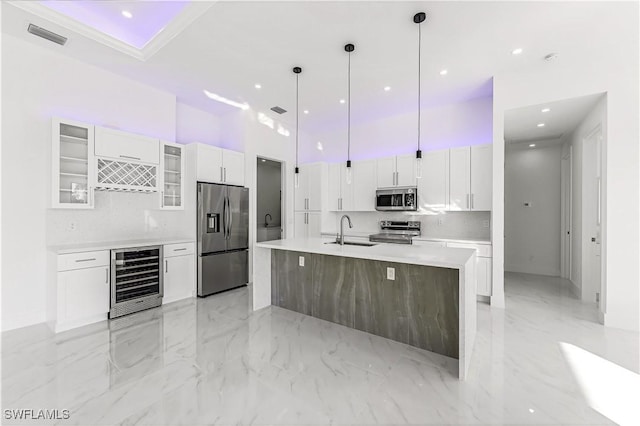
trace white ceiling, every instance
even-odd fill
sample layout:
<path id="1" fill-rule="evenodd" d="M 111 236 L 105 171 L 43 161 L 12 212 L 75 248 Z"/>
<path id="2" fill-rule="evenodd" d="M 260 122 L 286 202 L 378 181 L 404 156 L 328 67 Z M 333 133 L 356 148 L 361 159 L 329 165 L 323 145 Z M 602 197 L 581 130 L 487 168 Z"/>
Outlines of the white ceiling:
<path id="1" fill-rule="evenodd" d="M 176 94 L 179 101 L 218 114 L 234 111 L 232 107 L 210 100 L 202 94 L 205 89 L 265 112 L 276 104 L 291 112 L 278 118 L 291 124 L 295 105 L 295 80 L 291 67 L 298 65 L 304 69 L 300 77 L 300 109 L 309 109 L 310 115 L 301 114 L 301 130 L 314 131 L 330 126 L 343 126 L 346 120 L 346 107 L 338 102 L 347 95 L 347 55 L 342 46 L 350 41 L 357 47 L 352 56 L 352 121 L 367 120 L 396 113 L 415 110 L 417 99 L 417 26 L 411 19 L 417 11 L 426 11 L 428 20 L 423 24 L 422 98 L 424 108 L 492 95 L 492 75 L 532 67 L 552 66 L 559 61 L 569 61 L 588 55 L 596 57 L 615 47 L 613 38 L 602 36 L 626 10 L 605 2 L 393 2 L 346 1 L 338 2 L 266 2 L 218 2 L 203 10 L 202 14 L 151 57 L 143 61 L 108 47 L 74 31 L 9 4 L 3 4 L 2 31 L 61 52 Z M 25 29 L 29 21 L 69 37 L 67 46 L 60 47 L 28 34 Z M 542 58 L 550 52 L 560 52 L 559 60 L 546 63 Z M 515 56 L 510 53 L 516 46 L 525 49 L 523 54 Z M 448 68 L 449 74 L 441 77 L 439 70 Z M 255 82 L 263 85 L 261 90 L 254 89 Z M 383 86 L 391 86 L 391 91 L 384 92 Z"/>
<path id="2" fill-rule="evenodd" d="M 546 141 L 557 144 L 563 136 L 570 134 L 592 109 L 604 94 L 600 93 L 586 96 L 541 104 L 505 111 L 505 141 L 511 144 L 527 144 L 534 141 Z M 542 112 L 543 109 L 549 109 L 549 112 Z M 542 123 L 544 127 L 537 127 Z"/>

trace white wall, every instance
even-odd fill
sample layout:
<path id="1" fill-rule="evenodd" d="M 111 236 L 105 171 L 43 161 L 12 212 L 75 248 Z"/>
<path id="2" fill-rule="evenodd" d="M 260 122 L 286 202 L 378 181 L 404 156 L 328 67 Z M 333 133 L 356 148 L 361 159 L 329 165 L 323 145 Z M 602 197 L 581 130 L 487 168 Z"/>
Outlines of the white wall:
<path id="1" fill-rule="evenodd" d="M 545 145 L 538 142 L 537 147 L 531 149 L 527 143 L 507 146 L 505 168 L 505 270 L 509 271 L 554 276 L 560 276 L 561 206 L 561 164 L 562 144 L 558 142 L 552 145 Z M 525 202 L 529 203 L 529 207 L 524 206 Z"/>
<path id="2" fill-rule="evenodd" d="M 616 31 L 607 33 L 612 46 L 605 57 L 561 58 L 551 63 L 540 61 L 539 65 L 494 77 L 494 106 L 493 123 L 494 151 L 493 164 L 498 165 L 504 164 L 504 112 L 510 109 L 602 92 L 607 92 L 607 129 L 603 150 L 603 194 L 605 198 L 603 217 L 603 254 L 605 258 L 603 272 L 607 284 L 605 325 L 634 330 L 640 330 L 639 308 L 640 304 L 639 284 L 640 280 L 639 205 L 640 184 L 639 173 L 639 80 L 638 3 L 617 3 L 616 7 L 625 9 L 616 23 Z M 504 232 L 504 167 L 495 167 L 493 178 L 493 268 L 494 284 L 492 305 L 499 305 L 504 298 L 504 247 L 502 243 Z"/>
<path id="3" fill-rule="evenodd" d="M 492 97 L 477 98 L 464 103 L 448 105 L 436 108 L 423 109 L 421 116 L 421 149 L 425 151 L 490 143 L 492 139 Z M 362 123 L 352 123 L 351 132 L 351 160 L 358 160 L 412 153 L 417 150 L 417 112 L 394 115 Z M 333 162 L 346 161 L 347 151 L 346 121 L 340 128 L 319 132 L 312 132 L 300 141 L 300 162 L 328 161 Z M 316 146 L 318 141 L 322 142 L 324 151 L 317 151 Z"/>
<path id="4" fill-rule="evenodd" d="M 187 188 L 185 202 L 188 207 L 183 211 L 159 211 L 158 194 L 96 192 L 95 210 L 77 211 L 49 209 L 51 172 L 51 116 L 58 116 L 100 125 L 105 125 L 170 141 L 175 140 L 176 128 L 189 129 L 197 139 L 219 141 L 217 126 L 206 128 L 198 126 L 199 134 L 193 124 L 207 120 L 206 114 L 191 108 L 180 107 L 176 115 L 176 98 L 170 94 L 78 61 L 45 48 L 3 34 L 2 41 L 2 104 L 2 203 L 3 207 L 2 226 L 2 330 L 11 329 L 44 321 L 47 278 L 46 267 L 46 246 L 81 241 L 110 241 L 119 239 L 189 237 L 195 238 L 195 225 L 192 208 L 194 192 Z M 177 127 L 176 120 L 186 123 Z"/>
<path id="5" fill-rule="evenodd" d="M 187 144 L 197 142 L 216 146 L 220 146 L 221 142 L 221 119 L 209 113 L 180 102 L 176 102 L 176 121 L 175 140 L 180 143 Z"/>

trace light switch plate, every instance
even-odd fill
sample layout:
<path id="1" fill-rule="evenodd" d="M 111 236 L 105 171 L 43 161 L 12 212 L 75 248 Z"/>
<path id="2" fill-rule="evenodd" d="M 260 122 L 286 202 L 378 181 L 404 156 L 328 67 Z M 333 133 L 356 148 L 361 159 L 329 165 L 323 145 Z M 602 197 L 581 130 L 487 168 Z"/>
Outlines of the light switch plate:
<path id="1" fill-rule="evenodd" d="M 300 267 L 304 267 L 305 263 L 305 259 L 304 256 L 299 256 L 299 265 Z"/>
<path id="2" fill-rule="evenodd" d="M 390 280 L 395 280 L 395 268 L 391 267 L 387 267 L 387 279 Z"/>

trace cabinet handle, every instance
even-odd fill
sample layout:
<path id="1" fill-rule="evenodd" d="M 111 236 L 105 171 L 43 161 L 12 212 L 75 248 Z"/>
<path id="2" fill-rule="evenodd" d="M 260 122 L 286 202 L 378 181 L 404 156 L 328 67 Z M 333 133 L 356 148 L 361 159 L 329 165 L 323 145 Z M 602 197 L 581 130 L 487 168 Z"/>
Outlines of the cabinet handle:
<path id="1" fill-rule="evenodd" d="M 309 213 L 306 213 L 306 224 L 309 224 Z"/>
<path id="2" fill-rule="evenodd" d="M 474 195 L 472 192 L 471 197 L 471 207 L 473 210 L 474 206 Z"/>
<path id="3" fill-rule="evenodd" d="M 109 268 L 108 267 L 106 268 L 105 269 L 106 274 L 105 279 L 106 277 L 105 282 L 107 285 L 109 282 Z"/>
<path id="4" fill-rule="evenodd" d="M 221 182 L 225 181 L 223 179 L 223 169 L 224 168 L 220 167 L 220 180 Z"/>
<path id="5" fill-rule="evenodd" d="M 185 248 L 178 248 L 180 249 L 175 249 L 173 250 L 174 252 L 179 251 L 183 251 L 187 249 Z"/>
<path id="6" fill-rule="evenodd" d="M 168 273 L 168 260 L 165 260 L 165 273 Z"/>
<path id="7" fill-rule="evenodd" d="M 469 208 L 469 194 L 466 194 L 466 208 Z"/>
<path id="8" fill-rule="evenodd" d="M 97 259 L 95 258 L 89 258 L 85 259 L 78 259 L 74 261 L 76 262 L 81 262 L 94 261 Z"/>
<path id="9" fill-rule="evenodd" d="M 223 168 L 224 174 L 224 182 L 226 182 L 226 168 Z"/>
<path id="10" fill-rule="evenodd" d="M 161 191 L 161 208 L 164 208 L 164 191 Z"/>
<path id="11" fill-rule="evenodd" d="M 120 158 L 131 159 L 140 161 L 141 159 L 142 158 L 130 156 L 124 155 L 119 155 Z"/>

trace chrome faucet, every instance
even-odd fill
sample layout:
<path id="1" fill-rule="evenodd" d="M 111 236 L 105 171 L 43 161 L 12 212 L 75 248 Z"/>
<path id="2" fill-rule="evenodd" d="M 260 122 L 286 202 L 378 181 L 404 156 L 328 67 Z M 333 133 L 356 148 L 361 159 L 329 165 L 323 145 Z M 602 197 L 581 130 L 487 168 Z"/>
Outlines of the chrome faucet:
<path id="1" fill-rule="evenodd" d="M 268 227 L 268 222 L 267 217 L 272 220 L 272 216 L 268 213 L 266 214 L 265 215 L 265 219 L 264 217 L 265 223 L 265 227 Z"/>
<path id="2" fill-rule="evenodd" d="M 341 217 L 340 224 L 340 235 L 338 241 L 340 245 L 344 245 L 344 219 L 346 218 L 348 222 L 349 228 L 353 227 L 350 217 L 348 215 L 344 215 Z"/>

